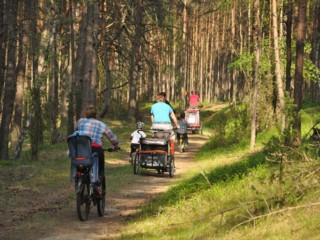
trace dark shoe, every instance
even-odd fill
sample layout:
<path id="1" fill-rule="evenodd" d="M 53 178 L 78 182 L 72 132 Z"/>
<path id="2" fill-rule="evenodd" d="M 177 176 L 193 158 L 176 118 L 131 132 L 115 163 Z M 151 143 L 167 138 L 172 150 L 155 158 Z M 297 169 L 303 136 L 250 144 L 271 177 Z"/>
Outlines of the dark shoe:
<path id="1" fill-rule="evenodd" d="M 94 195 L 97 197 L 101 197 L 102 193 L 102 190 L 99 183 L 94 183 L 93 185 L 92 183 L 93 191 Z"/>

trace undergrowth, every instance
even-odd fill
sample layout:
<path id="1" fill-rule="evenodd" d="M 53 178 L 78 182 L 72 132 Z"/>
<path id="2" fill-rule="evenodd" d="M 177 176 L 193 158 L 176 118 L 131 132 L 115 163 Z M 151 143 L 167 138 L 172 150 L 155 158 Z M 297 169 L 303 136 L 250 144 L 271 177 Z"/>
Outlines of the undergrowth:
<path id="1" fill-rule="evenodd" d="M 320 145 L 316 142 L 305 141 L 298 147 L 294 145 L 287 144 L 287 136 L 279 135 L 277 129 L 270 127 L 267 131 L 258 133 L 257 148 L 263 147 L 261 151 L 249 152 L 247 135 L 248 123 L 244 120 L 247 111 L 244 107 L 237 110 L 227 108 L 212 117 L 211 121 L 206 121 L 206 127 L 213 129 L 215 133 L 208 143 L 203 147 L 197 157 L 197 163 L 202 166 L 197 171 L 193 170 L 193 175 L 178 184 L 144 208 L 138 221 L 133 221 L 122 235 L 121 239 L 294 239 L 317 239 L 320 235 L 318 215 L 320 211 L 319 192 L 320 174 L 319 151 Z M 304 136 L 313 125 L 315 121 L 314 117 L 319 108 L 318 106 L 313 106 L 302 111 L 303 129 Z M 231 119 L 230 115 L 240 116 L 239 119 Z"/>

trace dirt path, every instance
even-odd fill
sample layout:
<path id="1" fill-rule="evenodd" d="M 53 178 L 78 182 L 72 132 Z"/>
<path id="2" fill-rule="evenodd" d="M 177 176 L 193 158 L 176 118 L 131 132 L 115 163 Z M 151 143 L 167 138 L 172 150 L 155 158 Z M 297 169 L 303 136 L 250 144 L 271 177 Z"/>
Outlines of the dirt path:
<path id="1" fill-rule="evenodd" d="M 176 152 L 175 156 L 176 162 L 176 172 L 174 178 L 170 178 L 167 173 L 160 176 L 153 170 L 145 171 L 143 170 L 141 175 L 135 176 L 128 180 L 127 184 L 122 188 L 117 191 L 107 193 L 107 202 L 106 215 L 101 218 L 97 217 L 96 209 L 92 209 L 90 213 L 89 220 L 85 222 L 80 222 L 75 215 L 70 215 L 65 216 L 65 221 L 60 225 L 54 229 L 51 233 L 41 237 L 41 239 L 50 240 L 69 240 L 88 239 L 92 240 L 97 239 L 116 239 L 120 233 L 127 221 L 134 218 L 140 206 L 144 205 L 158 194 L 163 193 L 178 180 L 183 178 L 186 171 L 195 165 L 194 161 L 193 161 L 195 154 L 206 141 L 207 137 L 196 134 L 189 134 L 190 144 L 186 153 L 182 153 Z M 118 164 L 128 164 L 127 160 L 123 160 Z"/>

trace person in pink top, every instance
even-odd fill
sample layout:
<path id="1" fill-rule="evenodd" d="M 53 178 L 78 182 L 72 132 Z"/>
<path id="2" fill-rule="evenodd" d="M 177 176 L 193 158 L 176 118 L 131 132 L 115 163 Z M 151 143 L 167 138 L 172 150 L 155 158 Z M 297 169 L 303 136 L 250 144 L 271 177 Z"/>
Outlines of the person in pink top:
<path id="1" fill-rule="evenodd" d="M 189 107 L 193 108 L 197 108 L 198 106 L 199 101 L 200 103 L 200 99 L 199 94 L 198 96 L 194 90 L 193 91 L 192 89 L 191 94 L 189 97 Z"/>

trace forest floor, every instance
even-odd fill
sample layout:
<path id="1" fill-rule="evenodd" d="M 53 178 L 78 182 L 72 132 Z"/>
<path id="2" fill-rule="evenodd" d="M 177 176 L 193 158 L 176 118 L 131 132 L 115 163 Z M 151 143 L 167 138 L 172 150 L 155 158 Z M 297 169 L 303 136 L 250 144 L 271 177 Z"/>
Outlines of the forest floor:
<path id="1" fill-rule="evenodd" d="M 186 153 L 180 153 L 176 151 L 175 156 L 176 171 L 174 177 L 170 178 L 167 172 L 159 175 L 155 170 L 142 170 L 140 175 L 129 174 L 124 177 L 121 181 L 120 187 L 110 193 L 107 186 L 106 205 L 105 217 L 98 217 L 96 208 L 92 208 L 88 220 L 84 222 L 80 222 L 76 215 L 75 201 L 70 195 L 75 194 L 73 186 L 59 191 L 54 194 L 47 195 L 23 189 L 13 188 L 15 189 L 6 188 L 7 192 L 21 195 L 24 200 L 19 209 L 0 209 L 1 218 L 0 223 L 0 238 L 9 240 L 20 239 L 70 240 L 87 239 L 117 239 L 125 227 L 129 220 L 133 219 L 139 213 L 140 209 L 154 198 L 185 177 L 184 175 L 189 169 L 197 166 L 194 160 L 196 154 L 204 143 L 207 141 L 208 137 L 198 134 L 193 134 L 189 133 L 189 145 Z M 113 168 L 122 167 L 129 164 L 128 158 L 110 162 L 107 161 L 106 168 Z M 107 180 L 112 181 L 111 176 Z"/>

